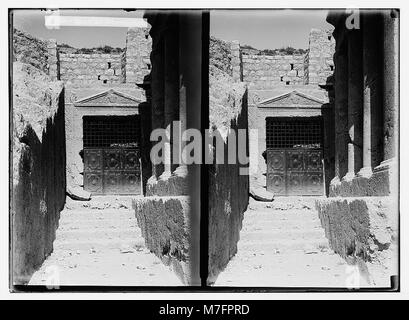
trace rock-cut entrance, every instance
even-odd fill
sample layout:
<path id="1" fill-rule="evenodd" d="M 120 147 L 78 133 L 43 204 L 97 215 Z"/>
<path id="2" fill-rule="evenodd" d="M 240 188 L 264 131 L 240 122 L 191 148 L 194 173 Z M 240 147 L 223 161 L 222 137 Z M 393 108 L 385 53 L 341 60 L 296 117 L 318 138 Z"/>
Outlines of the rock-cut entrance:
<path id="1" fill-rule="evenodd" d="M 94 195 L 110 194 L 125 195 L 137 195 L 141 194 L 141 173 L 139 144 L 140 130 L 138 116 L 86 116 L 83 120 L 84 154 L 84 189 Z"/>

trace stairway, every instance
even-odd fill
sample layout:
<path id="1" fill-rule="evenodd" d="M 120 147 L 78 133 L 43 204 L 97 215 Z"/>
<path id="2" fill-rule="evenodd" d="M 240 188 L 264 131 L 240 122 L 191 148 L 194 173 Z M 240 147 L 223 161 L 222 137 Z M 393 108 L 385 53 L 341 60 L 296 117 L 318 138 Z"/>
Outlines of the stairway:
<path id="1" fill-rule="evenodd" d="M 168 267 L 164 266 L 160 260 L 146 248 L 132 208 L 130 198 L 111 199 L 104 197 L 100 197 L 90 202 L 83 202 L 68 200 L 65 208 L 61 213 L 56 238 L 53 245 L 54 249 L 52 254 L 48 257 L 41 267 L 31 278 L 29 285 L 47 285 L 51 283 L 56 269 L 58 273 L 59 285 L 91 286 L 181 286 L 182 284 L 176 276 Z"/>
<path id="2" fill-rule="evenodd" d="M 277 287 L 340 288 L 345 288 L 358 283 L 360 287 L 368 286 L 354 266 L 348 266 L 344 260 L 330 249 L 314 205 L 315 198 L 309 197 L 278 197 L 272 202 L 261 202 L 250 199 L 248 208 L 244 215 L 243 225 L 238 244 L 238 251 L 226 268 L 219 276 L 214 285 L 219 286 L 258 287 Z"/>

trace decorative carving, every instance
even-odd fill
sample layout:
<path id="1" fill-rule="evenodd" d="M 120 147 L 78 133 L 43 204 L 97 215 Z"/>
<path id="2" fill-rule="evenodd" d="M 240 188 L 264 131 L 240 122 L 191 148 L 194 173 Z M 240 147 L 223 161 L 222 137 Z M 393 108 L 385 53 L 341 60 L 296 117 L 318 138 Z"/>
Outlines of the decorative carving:
<path id="1" fill-rule="evenodd" d="M 102 177 L 99 171 L 94 173 L 92 172 L 86 172 L 84 175 L 84 186 L 86 190 L 92 193 L 97 194 L 103 193 L 102 192 Z"/>
<path id="2" fill-rule="evenodd" d="M 140 178 L 139 149 L 113 148 L 89 149 L 85 148 L 84 153 L 85 170 L 84 175 L 84 189 L 94 194 L 141 194 Z"/>
<path id="3" fill-rule="evenodd" d="M 264 100 L 259 103 L 259 107 L 272 107 L 278 105 L 296 106 L 298 107 L 315 105 L 313 106 L 322 106 L 325 102 L 317 98 L 306 95 L 297 91 L 293 91 L 286 94 Z"/>
<path id="4" fill-rule="evenodd" d="M 84 152 L 84 159 L 85 169 L 88 171 L 97 171 L 102 169 L 102 152 L 101 150 L 89 149 L 85 149 Z"/>
<path id="5" fill-rule="evenodd" d="M 136 98 L 112 89 L 77 101 L 73 104 L 78 107 L 85 106 L 123 106 L 136 107 L 143 101 Z"/>
<path id="6" fill-rule="evenodd" d="M 267 150 L 267 190 L 279 195 L 323 195 L 323 177 L 322 154 L 322 150 L 313 149 L 281 149 Z"/>

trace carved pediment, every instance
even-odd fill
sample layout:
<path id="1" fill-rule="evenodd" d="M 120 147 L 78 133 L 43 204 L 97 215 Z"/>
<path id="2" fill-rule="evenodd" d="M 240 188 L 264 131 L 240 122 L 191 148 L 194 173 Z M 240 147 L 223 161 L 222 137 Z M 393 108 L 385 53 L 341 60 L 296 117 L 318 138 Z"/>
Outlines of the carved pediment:
<path id="1" fill-rule="evenodd" d="M 295 90 L 294 91 L 271 98 L 266 99 L 260 102 L 259 103 L 259 107 L 265 107 L 286 106 L 292 107 L 312 106 L 322 106 L 325 102 L 319 99 L 299 92 Z"/>
<path id="2" fill-rule="evenodd" d="M 142 101 L 134 97 L 128 95 L 124 93 L 111 89 L 100 93 L 77 101 L 73 104 L 78 107 L 85 106 L 94 106 L 98 107 L 103 106 L 112 107 L 110 106 L 125 107 L 137 107 Z"/>

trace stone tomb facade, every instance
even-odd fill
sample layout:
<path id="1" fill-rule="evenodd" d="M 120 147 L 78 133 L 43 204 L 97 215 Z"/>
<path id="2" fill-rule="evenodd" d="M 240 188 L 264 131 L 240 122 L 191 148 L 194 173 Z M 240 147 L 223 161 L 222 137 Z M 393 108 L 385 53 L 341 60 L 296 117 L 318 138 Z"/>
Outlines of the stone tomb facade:
<path id="1" fill-rule="evenodd" d="M 276 90 L 253 92 L 253 97 L 257 96 L 258 101 L 249 108 L 249 123 L 250 129 L 257 129 L 258 133 L 256 137 L 252 137 L 250 141 L 250 155 L 251 167 L 256 168 L 256 172 L 252 172 L 253 177 L 269 191 L 278 196 L 299 195 L 325 195 L 328 182 L 324 179 L 328 176 L 330 153 L 327 133 L 330 128 L 327 121 L 324 121 L 332 111 L 328 98 L 323 90 L 315 89 L 310 89 L 308 93 L 303 92 L 301 87 L 283 93 Z M 258 142 L 253 141 L 257 138 Z"/>
<path id="2" fill-rule="evenodd" d="M 144 102 L 142 99 L 128 93 L 121 92 L 117 89 L 108 89 L 83 98 L 77 99 L 72 103 L 66 103 L 67 168 L 68 187 L 75 191 L 82 188 L 93 195 L 106 194 L 142 194 L 141 175 L 140 136 L 140 104 Z M 87 90 L 80 90 L 79 96 L 83 96 Z M 98 91 L 94 87 L 91 91 Z"/>

